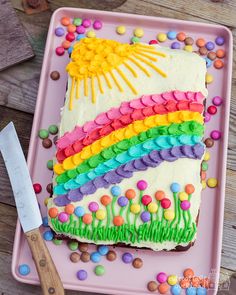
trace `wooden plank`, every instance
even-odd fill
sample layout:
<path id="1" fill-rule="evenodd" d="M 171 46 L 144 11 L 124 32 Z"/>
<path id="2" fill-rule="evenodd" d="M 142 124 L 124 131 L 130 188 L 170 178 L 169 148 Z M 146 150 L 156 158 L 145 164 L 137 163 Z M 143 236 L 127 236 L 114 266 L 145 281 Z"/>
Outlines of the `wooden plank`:
<path id="1" fill-rule="evenodd" d="M 0 0 L 0 7 L 1 5 L 0 14 L 0 42 L 1 46 L 0 57 L 0 70 L 5 69 L 13 65 L 29 59 L 33 57 L 34 53 L 30 44 L 26 36 L 22 26 L 9 0 Z"/>

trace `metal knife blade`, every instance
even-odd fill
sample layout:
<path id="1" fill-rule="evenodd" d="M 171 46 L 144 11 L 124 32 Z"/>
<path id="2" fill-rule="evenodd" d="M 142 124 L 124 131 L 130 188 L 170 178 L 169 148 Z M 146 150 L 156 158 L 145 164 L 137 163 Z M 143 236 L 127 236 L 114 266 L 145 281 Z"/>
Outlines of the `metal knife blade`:
<path id="1" fill-rule="evenodd" d="M 13 123 L 11 121 L 0 133 L 0 150 L 2 154 L 8 173 L 13 191 L 19 219 L 24 232 L 27 232 L 34 229 L 38 228 L 42 223 L 42 219 L 34 190 L 27 165 L 19 140 Z"/>

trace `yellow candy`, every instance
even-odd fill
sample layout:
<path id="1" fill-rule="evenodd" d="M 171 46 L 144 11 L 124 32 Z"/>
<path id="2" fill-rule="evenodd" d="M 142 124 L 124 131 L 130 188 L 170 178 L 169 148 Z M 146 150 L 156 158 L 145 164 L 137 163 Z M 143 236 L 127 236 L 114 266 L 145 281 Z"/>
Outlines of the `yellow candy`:
<path id="1" fill-rule="evenodd" d="M 96 218 L 99 220 L 104 220 L 106 217 L 106 211 L 102 209 L 98 209 L 100 210 L 97 210 L 96 214 Z"/>
<path id="2" fill-rule="evenodd" d="M 44 204 L 46 207 L 50 198 L 48 197 L 44 199 Z"/>
<path id="3" fill-rule="evenodd" d="M 166 41 L 167 37 L 168 36 L 164 33 L 159 33 L 157 36 L 157 40 L 160 42 L 162 42 Z"/>
<path id="4" fill-rule="evenodd" d="M 87 37 L 90 38 L 95 38 L 96 37 L 96 33 L 92 30 L 90 32 L 89 30 L 86 34 Z"/>
<path id="5" fill-rule="evenodd" d="M 66 171 L 64 170 L 62 165 L 58 163 L 56 164 L 55 164 L 53 168 L 55 173 L 58 175 L 62 174 L 62 173 Z"/>
<path id="6" fill-rule="evenodd" d="M 218 182 L 216 178 L 209 178 L 207 181 L 207 183 L 208 187 L 213 188 L 215 188 L 218 184 Z"/>
<path id="7" fill-rule="evenodd" d="M 204 180 L 201 181 L 202 187 L 202 189 L 205 189 L 206 187 L 206 181 Z"/>
<path id="8" fill-rule="evenodd" d="M 212 75 L 208 73 L 206 73 L 205 80 L 206 83 L 209 84 L 213 82 L 213 80 L 214 80 Z"/>
<path id="9" fill-rule="evenodd" d="M 158 205 L 156 203 L 152 202 L 150 203 L 149 203 L 147 207 L 149 212 L 152 213 L 156 213 L 158 209 Z"/>
<path id="10" fill-rule="evenodd" d="M 173 210 L 172 209 L 168 209 L 164 211 L 164 218 L 169 221 L 173 220 L 175 216 L 175 214 Z"/>
<path id="11" fill-rule="evenodd" d="M 135 34 L 133 35 L 139 38 L 143 37 L 144 33 L 143 29 L 141 28 L 136 28 L 133 33 Z"/>
<path id="12" fill-rule="evenodd" d="M 188 194 L 185 192 L 181 192 L 178 194 L 180 201 L 188 200 Z"/>
<path id="13" fill-rule="evenodd" d="M 193 47 L 190 45 L 185 45 L 184 48 L 184 50 L 188 52 L 192 52 L 193 51 Z"/>
<path id="14" fill-rule="evenodd" d="M 169 278 L 167 280 L 168 284 L 172 286 L 177 284 L 178 282 L 178 277 L 175 275 L 171 275 L 167 277 Z"/>
<path id="15" fill-rule="evenodd" d="M 121 35 L 125 34 L 126 32 L 126 27 L 124 26 L 119 26 L 116 28 L 116 32 Z"/>
<path id="16" fill-rule="evenodd" d="M 210 159 L 210 153 L 208 152 L 206 152 L 203 159 L 205 160 L 203 161 L 209 161 Z"/>
<path id="17" fill-rule="evenodd" d="M 140 212 L 141 208 L 139 204 L 132 204 L 130 208 L 130 211 L 134 214 L 138 214 Z"/>

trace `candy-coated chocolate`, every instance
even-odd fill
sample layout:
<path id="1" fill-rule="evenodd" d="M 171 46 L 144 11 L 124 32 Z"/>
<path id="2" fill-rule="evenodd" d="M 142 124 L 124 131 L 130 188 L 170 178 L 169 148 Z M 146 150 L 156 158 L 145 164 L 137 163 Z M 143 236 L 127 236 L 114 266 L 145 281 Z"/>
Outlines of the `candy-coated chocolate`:
<path id="1" fill-rule="evenodd" d="M 188 194 L 193 194 L 195 190 L 195 189 L 194 185 L 190 184 L 187 184 L 185 187 L 185 192 Z"/>
<path id="2" fill-rule="evenodd" d="M 169 221 L 173 220 L 175 216 L 175 212 L 171 209 L 166 209 L 168 210 L 164 210 L 164 218 Z"/>
<path id="3" fill-rule="evenodd" d="M 87 224 L 91 224 L 93 219 L 91 214 L 87 213 L 85 214 L 84 214 L 82 218 L 83 222 L 83 223 Z"/>
<path id="4" fill-rule="evenodd" d="M 179 42 L 176 41 L 171 44 L 171 49 L 180 49 L 181 46 Z"/>
<path id="5" fill-rule="evenodd" d="M 52 241 L 56 246 L 57 244 L 57 246 L 62 244 L 63 242 L 63 240 L 59 239 L 53 239 Z"/>
<path id="6" fill-rule="evenodd" d="M 167 198 L 163 198 L 161 201 L 161 207 L 164 209 L 168 209 L 171 205 L 171 201 Z"/>
<path id="7" fill-rule="evenodd" d="M 35 193 L 38 194 L 42 191 L 42 186 L 38 183 L 34 183 L 33 186 Z"/>
<path id="8" fill-rule="evenodd" d="M 64 28 L 60 27 L 57 27 L 55 30 L 55 35 L 59 37 L 63 36 L 65 33 L 65 32 Z"/>
<path id="9" fill-rule="evenodd" d="M 209 41 L 205 44 L 205 47 L 208 48 L 206 49 L 210 51 L 214 49 L 215 48 L 215 44 L 213 42 Z"/>
<path id="10" fill-rule="evenodd" d="M 172 286 L 177 284 L 178 282 L 178 277 L 175 275 L 169 275 L 167 280 L 168 284 Z"/>
<path id="11" fill-rule="evenodd" d="M 78 271 L 77 274 L 77 278 L 82 281 L 86 280 L 88 276 L 87 271 L 82 269 Z"/>
<path id="12" fill-rule="evenodd" d="M 46 207 L 50 198 L 48 197 L 44 199 L 44 204 Z"/>
<path id="13" fill-rule="evenodd" d="M 142 204 L 145 206 L 146 206 L 153 201 L 152 200 L 152 199 L 150 195 L 144 195 L 141 200 Z"/>
<path id="14" fill-rule="evenodd" d="M 215 96 L 214 98 L 213 96 L 212 102 L 215 106 L 219 106 L 222 105 L 223 101 L 223 99 L 219 96 Z"/>
<path id="15" fill-rule="evenodd" d="M 169 290 L 170 287 L 169 286 L 167 283 L 163 283 L 158 286 L 158 290 L 160 294 L 166 294 Z"/>
<path id="16" fill-rule="evenodd" d="M 28 264 L 21 264 L 20 266 L 19 264 L 18 270 L 19 274 L 23 276 L 25 276 L 29 274 L 30 272 L 30 268 Z"/>
<path id="17" fill-rule="evenodd" d="M 210 60 L 215 60 L 216 56 L 216 53 L 212 51 L 208 53 L 207 56 Z"/>
<path id="18" fill-rule="evenodd" d="M 170 187 L 171 191 L 174 193 L 179 192 L 180 191 L 180 187 L 179 183 L 172 183 Z"/>
<path id="19" fill-rule="evenodd" d="M 57 134 L 58 133 L 58 129 L 57 125 L 52 124 L 52 126 L 51 124 L 48 128 L 49 133 L 53 135 Z"/>
<path id="20" fill-rule="evenodd" d="M 190 287 L 190 279 L 187 277 L 185 277 L 180 280 L 180 284 L 181 288 L 186 289 Z"/>
<path id="21" fill-rule="evenodd" d="M 78 243 L 79 245 L 78 241 L 69 241 L 67 245 L 68 245 L 68 247 L 71 251 L 75 251 L 78 250 Z"/>
<path id="22" fill-rule="evenodd" d="M 40 129 L 38 133 L 38 136 L 42 139 L 48 138 L 49 134 L 48 130 L 44 129 Z"/>
<path id="23" fill-rule="evenodd" d="M 135 36 L 134 35 L 131 39 L 131 43 L 139 43 L 140 42 L 140 38 L 139 38 Z"/>
<path id="24" fill-rule="evenodd" d="M 105 267 L 102 265 L 97 265 L 94 269 L 94 273 L 98 276 L 103 276 L 105 273 Z"/>
<path id="25" fill-rule="evenodd" d="M 119 206 L 124 207 L 127 205 L 129 201 L 127 197 L 122 196 L 118 198 L 118 202 Z"/>
<path id="26" fill-rule="evenodd" d="M 108 261 L 112 261 L 116 260 L 117 256 L 116 252 L 112 250 L 111 250 L 107 253 L 106 257 Z"/>
<path id="27" fill-rule="evenodd" d="M 70 215 L 74 213 L 75 208 L 73 204 L 69 204 L 65 206 L 65 209 L 64 209 L 67 214 Z"/>
<path id="28" fill-rule="evenodd" d="M 202 47 L 200 47 L 198 51 L 199 51 L 200 55 L 206 55 L 208 51 L 206 47 L 204 46 Z"/>
<path id="29" fill-rule="evenodd" d="M 186 36 L 187 35 L 183 32 L 179 32 L 181 33 L 178 33 L 176 37 L 177 37 L 177 40 L 183 42 L 185 40 Z"/>
<path id="30" fill-rule="evenodd" d="M 186 211 L 190 208 L 191 204 L 188 200 L 185 200 L 181 202 L 180 206 L 182 210 Z"/>
<path id="31" fill-rule="evenodd" d="M 123 225 L 124 221 L 123 217 L 121 216 L 115 216 L 113 219 L 113 223 L 115 226 L 119 226 Z"/>
<path id="32" fill-rule="evenodd" d="M 201 181 L 202 189 L 205 189 L 207 185 L 205 180 L 203 180 Z"/>
<path id="33" fill-rule="evenodd" d="M 47 149 L 51 147 L 52 145 L 52 140 L 48 138 L 44 138 L 46 139 L 43 139 L 42 143 L 43 147 Z"/>
<path id="34" fill-rule="evenodd" d="M 130 208 L 130 211 L 134 214 L 138 214 L 140 212 L 141 208 L 139 204 L 132 204 Z"/>
<path id="35" fill-rule="evenodd" d="M 43 236 L 44 240 L 49 241 L 53 240 L 54 236 L 53 232 L 50 230 L 46 231 L 43 233 Z"/>
<path id="36" fill-rule="evenodd" d="M 88 209 L 92 212 L 96 212 L 99 208 L 99 206 L 97 202 L 90 202 L 88 206 Z"/>
<path id="37" fill-rule="evenodd" d="M 205 39 L 201 38 L 198 38 L 196 41 L 196 44 L 199 48 L 205 46 L 206 41 L 205 43 Z"/>
<path id="38" fill-rule="evenodd" d="M 63 223 L 67 222 L 69 218 L 68 214 L 64 212 L 60 212 L 58 216 L 58 220 Z"/>
<path id="39" fill-rule="evenodd" d="M 122 25 L 116 27 L 116 32 L 120 35 L 122 35 L 126 33 L 126 27 Z"/>
<path id="40" fill-rule="evenodd" d="M 85 263 L 89 262 L 90 260 L 90 254 L 87 252 L 82 252 L 82 253 L 80 257 L 81 261 Z"/>
<path id="41" fill-rule="evenodd" d="M 202 161 L 201 168 L 203 171 L 207 171 L 208 169 L 208 163 L 206 161 Z"/>
<path id="42" fill-rule="evenodd" d="M 218 49 L 216 52 L 216 56 L 219 58 L 224 58 L 225 56 L 225 51 L 222 49 Z"/>
<path id="43" fill-rule="evenodd" d="M 111 197 L 107 195 L 103 195 L 100 199 L 100 201 L 102 204 L 102 205 L 106 206 L 110 204 L 112 200 L 112 198 Z"/>
<path id="44" fill-rule="evenodd" d="M 222 60 L 217 59 L 217 60 L 214 61 L 214 66 L 216 69 L 220 69 L 224 67 L 224 64 Z"/>
<path id="45" fill-rule="evenodd" d="M 49 216 L 52 218 L 56 218 L 58 215 L 58 209 L 55 207 L 51 207 L 48 211 Z"/>
<path id="46" fill-rule="evenodd" d="M 188 194 L 185 192 L 181 192 L 178 194 L 180 201 L 188 200 Z"/>
<path id="47" fill-rule="evenodd" d="M 150 40 L 149 43 L 150 45 L 157 44 L 158 44 L 158 41 L 156 40 Z"/>
<path id="48" fill-rule="evenodd" d="M 189 268 L 185 269 L 183 273 L 184 277 L 189 278 L 190 279 L 194 277 L 194 273 L 193 269 Z"/>
<path id="49" fill-rule="evenodd" d="M 102 209 L 98 209 L 96 212 L 96 218 L 99 220 L 104 220 L 106 217 L 106 211 Z"/>
<path id="50" fill-rule="evenodd" d="M 208 289 L 210 286 L 210 279 L 207 277 L 204 278 L 200 280 L 202 281 L 200 282 L 201 286 Z"/>
<path id="51" fill-rule="evenodd" d="M 197 293 L 197 289 L 196 288 L 191 286 L 192 287 L 187 288 L 186 293 L 186 295 L 196 295 Z"/>
<path id="52" fill-rule="evenodd" d="M 87 28 L 91 26 L 91 20 L 87 19 L 83 19 L 82 24 L 85 28 Z"/>
<path id="53" fill-rule="evenodd" d="M 211 115 L 207 112 L 205 113 L 204 122 L 206 123 L 210 121 L 211 117 Z"/>
<path id="54" fill-rule="evenodd" d="M 77 252 L 73 252 L 70 254 L 70 258 L 71 262 L 75 263 L 79 262 L 80 258 L 80 254 Z"/>
<path id="55" fill-rule="evenodd" d="M 209 148 L 213 146 L 214 144 L 214 140 L 211 138 L 206 138 L 204 142 L 207 148 L 208 147 Z"/>
<path id="56" fill-rule="evenodd" d="M 212 61 L 208 58 L 206 57 L 205 59 L 207 68 L 208 68 L 212 65 Z"/>
<path id="57" fill-rule="evenodd" d="M 146 181 L 145 180 L 141 180 L 137 182 L 137 188 L 140 190 L 145 190 L 146 189 L 148 185 Z"/>
<path id="58" fill-rule="evenodd" d="M 154 202 L 152 202 L 148 204 L 147 208 L 150 213 L 156 213 L 158 209 L 158 205 Z"/>
<path id="59" fill-rule="evenodd" d="M 66 49 L 70 48 L 71 44 L 71 42 L 67 40 L 66 40 L 61 43 L 63 44 L 61 44 L 64 49 Z"/>
<path id="60" fill-rule="evenodd" d="M 82 23 L 82 19 L 80 18 L 74 18 L 73 23 L 76 27 L 81 25 Z"/>
<path id="61" fill-rule="evenodd" d="M 165 283 L 166 282 L 168 277 L 166 273 L 162 272 L 161 272 L 157 274 L 156 279 L 159 283 Z"/>
<path id="62" fill-rule="evenodd" d="M 207 112 L 211 115 L 215 115 L 217 113 L 217 109 L 216 106 L 212 105 L 207 108 Z"/>
<path id="63" fill-rule="evenodd" d="M 67 31 L 70 32 L 74 33 L 75 31 L 76 33 L 76 26 L 73 24 L 69 24 L 67 27 Z"/>
<path id="64" fill-rule="evenodd" d="M 143 262 L 141 258 L 135 258 L 132 263 L 133 267 L 138 269 L 142 267 L 143 266 Z"/>
<path id="65" fill-rule="evenodd" d="M 197 295 L 207 295 L 207 289 L 203 287 L 199 287 L 198 289 L 197 287 Z"/>
<path id="66" fill-rule="evenodd" d="M 42 224 L 44 227 L 48 227 L 48 217 L 46 216 L 42 218 Z"/>
<path id="67" fill-rule="evenodd" d="M 136 28 L 136 30 L 135 28 L 133 32 L 134 36 L 135 36 L 139 38 L 142 38 L 144 34 L 144 30 L 141 28 Z"/>
<path id="68" fill-rule="evenodd" d="M 210 134 L 211 138 L 214 140 L 219 140 L 221 137 L 221 132 L 218 130 L 213 130 Z"/>
<path id="69" fill-rule="evenodd" d="M 145 212 L 142 212 L 140 217 L 141 219 L 144 223 L 150 221 L 151 217 L 150 213 L 147 211 L 143 211 Z"/>
<path id="70" fill-rule="evenodd" d="M 92 262 L 97 263 L 101 261 L 101 256 L 99 252 L 93 252 L 92 254 L 91 252 L 90 258 Z"/>
<path id="71" fill-rule="evenodd" d="M 130 200 L 135 198 L 136 194 L 135 190 L 131 189 L 129 189 L 125 192 L 125 196 Z"/>
<path id="72" fill-rule="evenodd" d="M 167 35 L 164 33 L 159 33 L 157 36 L 157 40 L 160 42 L 165 42 L 167 38 Z"/>
<path id="73" fill-rule="evenodd" d="M 53 138 L 53 142 L 55 146 L 56 145 L 58 138 L 58 136 L 56 136 Z"/>
<path id="74" fill-rule="evenodd" d="M 206 150 L 203 160 L 205 161 L 209 161 L 210 159 L 210 153 L 207 151 Z"/>
<path id="75" fill-rule="evenodd" d="M 155 281 L 150 281 L 149 283 L 148 281 L 147 288 L 150 292 L 154 292 L 157 291 L 158 285 Z"/>
<path id="76" fill-rule="evenodd" d="M 155 193 L 155 197 L 157 201 L 161 201 L 164 197 L 165 199 L 165 192 L 160 190 L 159 190 Z"/>
<path id="77" fill-rule="evenodd" d="M 107 254 L 109 250 L 108 246 L 104 245 L 100 245 L 100 247 L 99 245 L 97 249 L 99 253 L 103 256 Z"/>
<path id="78" fill-rule="evenodd" d="M 185 45 L 184 48 L 184 50 L 188 52 L 192 52 L 193 50 L 193 49 L 192 45 Z"/>
<path id="79" fill-rule="evenodd" d="M 180 295 L 182 291 L 182 289 L 179 284 L 177 284 L 171 287 L 171 294 L 174 295 Z"/>
<path id="80" fill-rule="evenodd" d="M 47 184 L 46 189 L 48 193 L 52 194 L 53 190 L 53 186 L 52 183 L 48 183 L 50 184 Z"/>
<path id="81" fill-rule="evenodd" d="M 88 243 L 79 243 L 79 251 L 82 252 L 87 252 L 88 250 Z"/>
<path id="82" fill-rule="evenodd" d="M 70 23 L 70 18 L 68 17 L 62 17 L 61 20 L 61 24 L 65 26 L 68 26 Z"/>
<path id="83" fill-rule="evenodd" d="M 217 179 L 215 178 L 208 178 L 207 183 L 208 187 L 213 188 L 217 187 L 218 183 Z"/>
<path id="84" fill-rule="evenodd" d="M 214 79 L 213 77 L 214 76 L 208 73 L 206 73 L 206 75 L 205 80 L 207 84 L 208 84 L 212 83 Z"/>
<path id="85" fill-rule="evenodd" d="M 70 32 L 66 34 L 66 40 L 70 41 L 71 42 L 75 40 L 75 36 L 74 33 Z"/>
<path id="86" fill-rule="evenodd" d="M 193 45 L 194 41 L 193 38 L 189 37 L 187 37 L 186 39 L 185 37 L 184 43 L 187 45 Z"/>
<path id="87" fill-rule="evenodd" d="M 80 25 L 76 27 L 76 32 L 79 34 L 84 34 L 86 30 L 84 26 Z M 77 41 L 78 39 L 79 35 L 78 37 L 77 35 Z"/>
<path id="88" fill-rule="evenodd" d="M 133 259 L 133 255 L 131 253 L 127 252 L 123 254 L 122 257 L 122 261 L 127 264 L 132 263 Z"/>
<path id="89" fill-rule="evenodd" d="M 118 186 L 113 186 L 111 189 L 111 194 L 115 197 L 116 197 L 120 196 L 121 192 L 121 188 Z"/>
<path id="90" fill-rule="evenodd" d="M 167 38 L 170 40 L 172 40 L 176 39 L 177 35 L 178 34 L 174 31 L 169 31 L 167 34 Z"/>
<path id="91" fill-rule="evenodd" d="M 95 20 L 93 24 L 93 28 L 96 30 L 100 30 L 101 29 L 103 25 L 101 21 L 99 20 Z"/>
<path id="92" fill-rule="evenodd" d="M 225 41 L 224 37 L 220 36 L 218 36 L 217 38 L 216 36 L 215 43 L 219 46 L 224 45 Z"/>
<path id="93" fill-rule="evenodd" d="M 55 51 L 58 56 L 60 56 L 64 55 L 65 51 L 65 50 L 62 46 L 58 46 L 60 47 L 57 47 Z"/>
<path id="94" fill-rule="evenodd" d="M 198 277 L 193 277 L 191 280 L 191 285 L 196 288 L 198 288 L 200 285 L 201 279 Z"/>
<path id="95" fill-rule="evenodd" d="M 201 180 L 205 180 L 206 179 L 206 175 L 207 175 L 205 171 L 201 171 L 200 173 L 201 177 Z"/>
<path id="96" fill-rule="evenodd" d="M 86 35 L 88 38 L 95 38 L 96 37 L 96 33 L 92 30 L 91 30 L 87 32 Z"/>

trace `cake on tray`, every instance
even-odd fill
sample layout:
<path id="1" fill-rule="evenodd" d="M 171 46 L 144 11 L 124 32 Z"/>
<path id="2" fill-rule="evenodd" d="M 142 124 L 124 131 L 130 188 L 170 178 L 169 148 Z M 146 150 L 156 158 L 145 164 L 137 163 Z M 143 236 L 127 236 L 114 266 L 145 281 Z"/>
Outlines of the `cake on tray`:
<path id="1" fill-rule="evenodd" d="M 100 244 L 122 244 L 159 250 L 187 249 L 195 241 L 197 233 L 197 223 L 202 191 L 200 176 L 201 164 L 205 149 L 203 141 L 204 127 L 204 101 L 207 95 L 205 84 L 206 62 L 196 54 L 143 43 L 123 44 L 116 41 L 97 38 L 84 38 L 74 45 L 70 61 L 66 69 L 68 73 L 68 82 L 65 103 L 61 112 L 60 131 L 54 163 L 53 195 L 48 202 L 48 210 L 49 224 L 55 233 L 85 242 Z"/>

